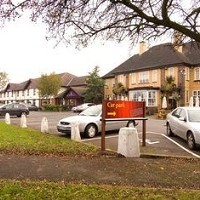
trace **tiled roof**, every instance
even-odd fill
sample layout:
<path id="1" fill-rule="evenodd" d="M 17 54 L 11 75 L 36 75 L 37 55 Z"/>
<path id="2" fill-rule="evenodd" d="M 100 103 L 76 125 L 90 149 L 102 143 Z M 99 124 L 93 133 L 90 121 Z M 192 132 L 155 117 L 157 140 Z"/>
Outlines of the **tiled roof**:
<path id="1" fill-rule="evenodd" d="M 26 89 L 27 89 L 28 86 L 30 82 L 30 80 L 27 80 L 27 81 L 20 83 L 16 84 L 18 83 L 9 83 L 6 88 L 5 90 L 9 90 L 12 91 L 13 90 L 18 91 L 22 91 Z"/>
<path id="2" fill-rule="evenodd" d="M 189 63 L 192 65 L 196 65 L 200 64 L 200 44 L 199 44 L 195 42 L 189 42 L 191 43 L 184 44 L 183 47 L 183 54 L 189 59 Z"/>
<path id="3" fill-rule="evenodd" d="M 79 96 L 83 96 L 84 92 L 86 91 L 86 87 L 71 87 L 71 89 L 75 91 Z"/>
<path id="4" fill-rule="evenodd" d="M 75 77 L 76 79 L 76 76 L 69 73 L 62 73 L 57 75 L 60 76 L 61 80 L 61 86 L 68 86 Z"/>
<path id="5" fill-rule="evenodd" d="M 21 83 L 9 83 L 3 92 L 7 91 L 8 90 L 13 91 L 11 90 L 16 91 L 22 91 L 28 89 L 34 89 L 38 88 L 38 83 L 39 85 L 40 78 L 36 78 L 34 79 L 30 79 Z M 62 73 L 57 75 L 60 77 L 61 81 L 61 87 L 64 86 L 69 86 L 73 79 L 78 80 L 80 80 L 76 82 L 79 84 L 81 83 L 79 83 L 82 79 L 84 80 L 85 78 L 80 77 L 76 77 L 76 76 L 69 73 Z M 76 81 L 73 81 L 75 86 Z"/>
<path id="6" fill-rule="evenodd" d="M 70 82 L 69 86 L 73 87 L 74 86 L 82 86 L 86 85 L 86 78 L 89 76 L 81 76 L 83 77 L 78 77 L 72 78 L 74 79 Z"/>
<path id="7" fill-rule="evenodd" d="M 163 67 L 182 64 L 192 65 L 195 64 L 200 64 L 200 49 L 198 49 L 197 45 L 191 45 L 191 43 L 186 43 L 188 44 L 183 45 L 183 53 L 181 53 L 174 48 L 172 44 L 173 43 L 164 43 L 166 44 L 162 44 L 152 47 L 141 55 L 138 54 L 134 55 L 114 69 L 102 77 L 105 78 L 114 77 L 116 73 L 117 74 L 126 73 L 141 70 L 153 68 Z"/>
<path id="8" fill-rule="evenodd" d="M 36 89 L 38 86 L 38 84 L 40 80 L 40 78 L 36 78 L 34 79 L 30 79 L 30 83 L 28 87 L 28 89 Z"/>

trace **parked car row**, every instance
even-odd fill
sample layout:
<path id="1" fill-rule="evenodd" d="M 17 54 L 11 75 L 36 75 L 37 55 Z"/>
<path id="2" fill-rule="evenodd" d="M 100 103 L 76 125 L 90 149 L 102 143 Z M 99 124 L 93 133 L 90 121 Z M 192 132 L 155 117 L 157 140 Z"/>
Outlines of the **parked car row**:
<path id="1" fill-rule="evenodd" d="M 0 116 L 5 116 L 7 112 L 10 116 L 14 116 L 21 117 L 22 114 L 29 115 L 29 112 L 32 111 L 38 111 L 39 109 L 40 108 L 34 105 L 28 104 L 27 104 L 16 102 L 14 103 L 4 104 L 0 106 Z"/>
<path id="2" fill-rule="evenodd" d="M 10 104 L 1 105 L 0 108 L 0 116 L 5 116 L 7 112 L 8 113 L 9 113 L 10 116 L 15 116 L 20 117 L 23 115 L 21 114 L 29 115 L 29 110 L 27 106 L 25 104 L 21 103 L 8 103 Z"/>

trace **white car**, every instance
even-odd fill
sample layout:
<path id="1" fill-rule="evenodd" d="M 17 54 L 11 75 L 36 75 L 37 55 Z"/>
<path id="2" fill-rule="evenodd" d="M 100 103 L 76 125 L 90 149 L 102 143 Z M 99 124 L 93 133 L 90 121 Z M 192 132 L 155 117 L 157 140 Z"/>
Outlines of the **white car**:
<path id="1" fill-rule="evenodd" d="M 79 125 L 79 129 L 80 133 L 85 135 L 87 137 L 91 138 L 95 136 L 100 132 L 101 132 L 101 127 L 102 109 L 102 105 L 93 105 L 82 112 L 78 115 L 76 116 L 72 116 L 61 119 L 57 125 L 57 128 L 58 132 L 67 133 L 71 133 L 71 127 L 72 123 L 78 123 Z M 106 122 L 106 131 L 117 130 L 118 130 L 122 127 L 129 126 L 135 126 L 135 121 L 112 121 L 110 122 Z"/>
<path id="2" fill-rule="evenodd" d="M 83 104 L 82 104 L 78 106 L 73 107 L 72 110 L 74 112 L 81 112 L 88 108 L 89 107 L 96 104 L 92 103 L 85 103 Z"/>
<path id="3" fill-rule="evenodd" d="M 177 108 L 172 111 L 172 112 L 168 114 L 166 119 L 167 133 L 168 136 L 172 136 L 176 135 L 186 140 L 190 149 L 194 149 L 198 146 L 196 145 L 200 145 L 200 107 L 177 107 Z"/>

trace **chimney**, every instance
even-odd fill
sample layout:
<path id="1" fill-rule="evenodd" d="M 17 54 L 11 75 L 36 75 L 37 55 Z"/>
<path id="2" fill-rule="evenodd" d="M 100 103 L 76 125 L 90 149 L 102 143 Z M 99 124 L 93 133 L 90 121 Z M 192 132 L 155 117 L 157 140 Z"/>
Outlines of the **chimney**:
<path id="1" fill-rule="evenodd" d="M 139 44 L 139 55 L 143 54 L 146 50 L 147 52 L 148 47 L 147 49 L 147 45 L 145 41 L 141 41 Z"/>
<path id="2" fill-rule="evenodd" d="M 182 39 L 182 34 L 180 32 L 176 31 L 175 31 L 173 35 L 173 41 L 172 42 L 174 47 L 178 52 L 182 53 L 182 44 L 183 40 L 182 42 L 183 37 Z"/>

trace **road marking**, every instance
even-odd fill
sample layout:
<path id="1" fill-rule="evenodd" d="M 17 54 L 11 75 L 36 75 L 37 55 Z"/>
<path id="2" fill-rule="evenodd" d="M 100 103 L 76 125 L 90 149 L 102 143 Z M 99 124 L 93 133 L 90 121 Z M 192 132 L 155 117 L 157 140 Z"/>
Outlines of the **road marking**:
<path id="1" fill-rule="evenodd" d="M 157 144 L 161 142 L 157 141 L 154 141 L 154 142 L 148 139 L 146 139 L 146 143 L 151 144 L 149 145 L 153 144 Z M 142 142 L 141 138 L 140 141 L 141 142 Z"/>
<path id="2" fill-rule="evenodd" d="M 200 158 L 200 156 L 197 154 L 196 154 L 189 150 L 184 147 L 175 141 L 164 134 L 161 135 L 163 136 L 175 144 L 179 147 L 184 150 L 188 153 L 194 156 L 195 157 Z"/>
<path id="3" fill-rule="evenodd" d="M 82 141 L 90 141 L 97 140 L 101 140 L 101 136 L 97 137 L 85 139 L 82 139 Z M 150 139 L 146 139 L 146 142 L 149 144 L 156 144 L 161 142 L 158 141 L 151 141 Z M 106 136 L 106 139 L 114 138 L 118 137 L 118 134 L 110 136 Z M 149 133 L 153 134 L 162 135 L 160 133 L 150 132 L 146 132 Z M 141 132 L 137 133 L 141 135 L 143 133 Z M 141 142 L 141 139 L 140 140 Z"/>
<path id="4" fill-rule="evenodd" d="M 97 137 L 85 139 L 82 139 L 82 141 L 88 141 L 97 140 L 101 140 L 101 136 Z M 106 136 L 106 139 L 113 138 L 119 137 L 117 136 L 119 135 L 115 135 L 113 136 Z"/>
<path id="5" fill-rule="evenodd" d="M 154 132 L 146 132 L 149 133 L 159 135 L 160 135 L 171 141 L 171 142 L 175 144 L 182 149 L 188 153 L 192 155 L 197 158 L 200 158 L 200 157 L 199 155 L 194 153 L 181 145 L 173 140 L 173 139 L 170 138 L 164 134 L 162 134 Z M 97 138 L 96 136 L 96 138 L 84 139 L 81 141 L 87 141 L 89 140 L 90 141 L 99 139 L 97 140 L 101 140 L 101 136 Z M 106 136 L 107 139 L 111 138 L 115 138 L 119 136 L 117 135 L 113 135 L 115 136 Z M 150 142 L 151 144 L 153 143 L 157 143 L 160 141 L 151 142 L 151 141 L 147 139 L 146 141 Z M 142 132 L 140 132 L 137 134 L 142 134 Z"/>

